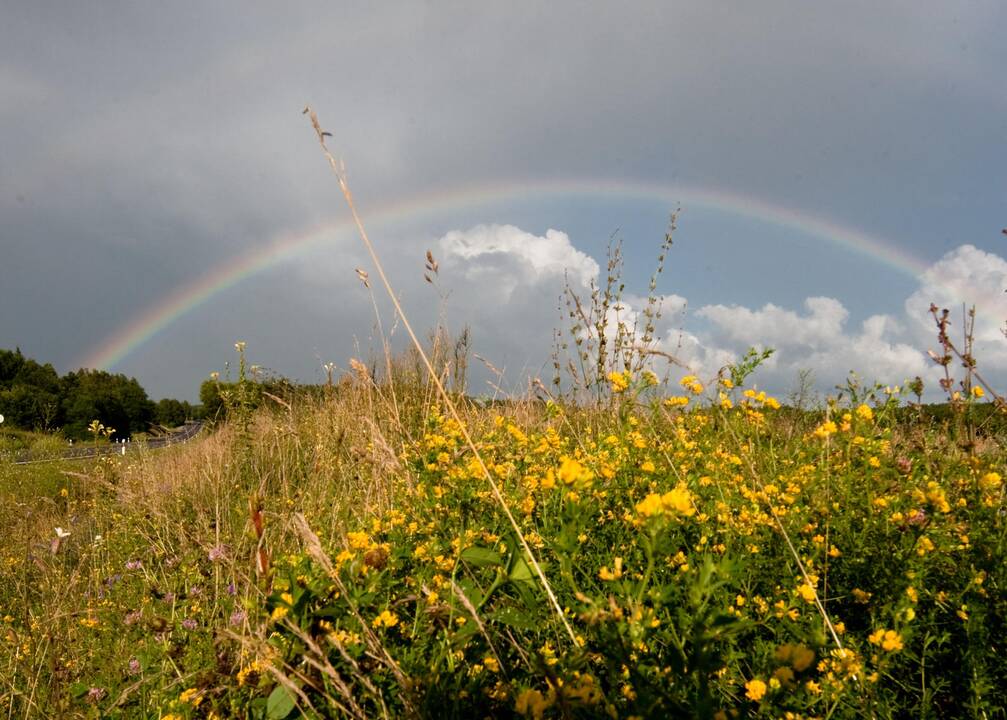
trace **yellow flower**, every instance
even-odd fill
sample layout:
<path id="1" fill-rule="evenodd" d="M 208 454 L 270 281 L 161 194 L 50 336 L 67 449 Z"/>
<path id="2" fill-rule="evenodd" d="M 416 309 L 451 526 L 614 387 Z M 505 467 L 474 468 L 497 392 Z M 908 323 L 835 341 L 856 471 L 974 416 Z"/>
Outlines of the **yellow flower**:
<path id="1" fill-rule="evenodd" d="M 978 386 L 973 386 L 971 390 L 972 396 L 975 398 L 980 399 L 984 397 L 985 393 L 982 387 Z"/>
<path id="2" fill-rule="evenodd" d="M 767 689 L 766 683 L 758 679 L 749 680 L 745 685 L 747 698 L 754 701 L 759 701 L 765 696 Z"/>
<path id="3" fill-rule="evenodd" d="M 897 652 L 903 648 L 903 644 L 900 634 L 893 630 L 887 630 L 881 643 L 882 649 L 889 652 Z"/>
<path id="4" fill-rule="evenodd" d="M 568 485 L 576 484 L 578 486 L 584 486 L 589 485 L 594 476 L 592 472 L 575 459 L 565 456 L 561 459 L 561 463 L 558 475 L 561 481 Z"/>
<path id="5" fill-rule="evenodd" d="M 370 536 L 364 532 L 347 532 L 347 538 L 351 549 L 357 550 L 368 549 L 371 544 Z"/>
<path id="6" fill-rule="evenodd" d="M 182 692 L 178 699 L 184 703 L 191 703 L 194 707 L 198 707 L 202 700 L 201 691 L 197 688 L 191 688 Z"/>
<path id="7" fill-rule="evenodd" d="M 550 642 L 546 642 L 543 646 L 538 649 L 546 665 L 551 667 L 555 665 L 559 662 L 559 658 L 557 658 L 554 650 Z"/>
<path id="8" fill-rule="evenodd" d="M 611 389 L 613 393 L 621 393 L 628 389 L 630 380 L 630 376 L 628 372 L 610 372 L 607 377 L 611 384 Z"/>
<path id="9" fill-rule="evenodd" d="M 599 578 L 604 581 L 608 581 L 617 580 L 621 578 L 623 574 L 622 565 L 623 567 L 623 560 L 620 556 L 614 559 L 614 571 L 609 571 L 606 565 L 599 570 Z"/>
<path id="10" fill-rule="evenodd" d="M 526 515 L 531 515 L 536 505 L 534 498 L 531 495 L 527 495 L 521 504 L 521 508 L 522 512 Z"/>
<path id="11" fill-rule="evenodd" d="M 818 438 L 824 439 L 837 432 L 838 428 L 835 422 L 828 420 L 819 425 L 813 433 Z"/>
<path id="12" fill-rule="evenodd" d="M 398 624 L 399 620 L 397 616 L 387 610 L 383 610 L 372 622 L 372 627 L 377 628 L 385 627 L 386 628 L 391 628 Z"/>
<path id="13" fill-rule="evenodd" d="M 873 594 L 862 590 L 858 588 L 854 588 L 852 591 L 854 598 L 857 603 L 864 604 L 868 603 L 871 598 Z"/>
<path id="14" fill-rule="evenodd" d="M 647 473 L 651 473 L 655 471 L 655 466 L 653 462 L 649 460 L 642 462 L 640 470 Z"/>
<path id="15" fill-rule="evenodd" d="M 672 513 L 691 517 L 695 512 L 692 495 L 684 485 L 680 485 L 663 495 L 652 493 L 648 494 L 645 499 L 636 505 L 637 514 L 645 518 L 668 515 Z"/>
<path id="16" fill-rule="evenodd" d="M 903 648 L 903 643 L 900 634 L 894 630 L 886 630 L 880 627 L 868 637 L 868 641 L 874 645 L 879 645 L 887 652 L 897 652 Z"/>
<path id="17" fill-rule="evenodd" d="M 655 493 L 651 493 L 642 501 L 636 505 L 636 510 L 638 514 L 647 517 L 652 517 L 663 513 L 663 507 L 660 494 Z"/>
<path id="18" fill-rule="evenodd" d="M 979 482 L 981 489 L 988 491 L 995 490 L 1001 486 L 1002 479 L 999 473 L 993 472 L 989 472 L 982 476 Z"/>
<path id="19" fill-rule="evenodd" d="M 683 485 L 680 485 L 662 496 L 661 500 L 665 508 L 686 516 L 692 516 L 695 512 L 693 505 L 692 496 L 689 490 Z"/>
<path id="20" fill-rule="evenodd" d="M 815 589 L 805 582 L 797 588 L 798 593 L 806 602 L 810 603 L 814 602 L 816 595 Z"/>
<path id="21" fill-rule="evenodd" d="M 874 416 L 872 409 L 866 404 L 861 404 L 856 411 L 856 415 L 861 419 L 867 421 L 871 421 Z"/>
<path id="22" fill-rule="evenodd" d="M 934 550 L 935 546 L 933 542 L 926 536 L 921 536 L 918 541 L 917 546 L 917 553 L 920 557 L 926 554 L 926 553 Z"/>
<path id="23" fill-rule="evenodd" d="M 544 712 L 553 704 L 552 693 L 548 696 L 544 696 L 540 691 L 532 689 L 526 689 L 520 693 L 516 699 L 515 706 L 515 711 L 519 714 L 526 716 L 530 716 L 535 720 L 540 720 Z"/>
<path id="24" fill-rule="evenodd" d="M 271 621 L 275 622 L 284 618 L 288 614 L 289 610 L 288 606 L 279 605 L 275 607 L 270 616 Z"/>

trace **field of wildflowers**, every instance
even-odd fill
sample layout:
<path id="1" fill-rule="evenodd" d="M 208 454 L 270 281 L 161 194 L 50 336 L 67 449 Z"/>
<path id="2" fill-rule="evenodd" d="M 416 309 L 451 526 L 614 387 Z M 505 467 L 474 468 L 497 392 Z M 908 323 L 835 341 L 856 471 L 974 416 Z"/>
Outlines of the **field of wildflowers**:
<path id="1" fill-rule="evenodd" d="M 874 388 L 801 414 L 746 386 L 744 371 L 706 380 L 687 375 L 671 388 L 650 372 L 611 371 L 605 375 L 605 402 L 587 404 L 533 397 L 488 405 L 457 398 L 461 424 L 433 397 L 419 372 L 402 363 L 393 382 L 378 383 L 363 364 L 322 397 L 278 397 L 256 410 L 233 398 L 231 419 L 202 442 L 152 455 L 29 468 L 2 466 L 3 535 L 0 571 L 0 694 L 10 717 L 643 717 L 1002 717 L 1007 665 L 999 645 L 1007 612 L 1001 439 L 981 437 L 963 450 L 953 427 L 914 420 L 901 393 Z"/>

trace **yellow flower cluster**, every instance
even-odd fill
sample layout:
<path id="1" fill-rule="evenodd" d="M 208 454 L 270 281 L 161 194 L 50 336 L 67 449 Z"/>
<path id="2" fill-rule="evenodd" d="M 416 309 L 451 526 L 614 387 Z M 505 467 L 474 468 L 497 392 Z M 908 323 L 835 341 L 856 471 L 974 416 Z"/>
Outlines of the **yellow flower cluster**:
<path id="1" fill-rule="evenodd" d="M 621 393 L 626 391 L 629 387 L 631 377 L 629 373 L 625 371 L 623 372 L 610 372 L 607 377 L 611 384 L 611 389 L 613 393 Z"/>
<path id="2" fill-rule="evenodd" d="M 869 642 L 874 645 L 879 645 L 885 652 L 897 652 L 903 648 L 903 642 L 900 634 L 894 630 L 878 629 L 868 637 Z"/>
<path id="3" fill-rule="evenodd" d="M 372 622 L 372 627 L 379 629 L 382 628 L 391 628 L 398 624 L 399 620 L 396 614 L 384 609 Z"/>
<path id="4" fill-rule="evenodd" d="M 567 456 L 561 457 L 561 462 L 558 474 L 559 478 L 564 484 L 579 487 L 585 487 L 590 485 L 594 477 L 593 473 L 577 460 Z"/>
<path id="5" fill-rule="evenodd" d="M 766 683 L 759 679 L 752 679 L 745 684 L 746 692 L 746 697 L 751 700 L 758 702 L 765 696 L 768 688 Z"/>
<path id="6" fill-rule="evenodd" d="M 821 439 L 825 439 L 834 434 L 839 430 L 835 422 L 831 420 L 827 420 L 822 423 L 813 431 L 813 435 Z"/>
<path id="7" fill-rule="evenodd" d="M 349 545 L 352 550 L 367 550 L 371 545 L 371 540 L 367 533 L 363 532 L 347 532 L 347 538 Z"/>
<path id="8" fill-rule="evenodd" d="M 779 402 L 774 398 L 766 394 L 765 391 L 757 391 L 749 389 L 742 393 L 745 398 L 753 403 L 760 404 L 771 409 L 778 409 L 781 407 Z"/>
<path id="9" fill-rule="evenodd" d="M 692 494 L 685 485 L 680 485 L 665 494 L 649 493 L 642 502 L 637 503 L 636 508 L 638 515 L 644 518 L 660 517 L 667 515 L 673 515 L 691 516 L 696 512 Z"/>
<path id="10" fill-rule="evenodd" d="M 699 395 L 704 391 L 704 387 L 695 375 L 686 375 L 679 381 L 679 385 L 690 392 L 694 395 Z"/>
<path id="11" fill-rule="evenodd" d="M 620 579 L 623 574 L 623 557 L 616 557 L 614 561 L 614 570 L 610 571 L 606 565 L 600 569 L 598 574 L 600 579 L 604 581 L 611 581 Z"/>

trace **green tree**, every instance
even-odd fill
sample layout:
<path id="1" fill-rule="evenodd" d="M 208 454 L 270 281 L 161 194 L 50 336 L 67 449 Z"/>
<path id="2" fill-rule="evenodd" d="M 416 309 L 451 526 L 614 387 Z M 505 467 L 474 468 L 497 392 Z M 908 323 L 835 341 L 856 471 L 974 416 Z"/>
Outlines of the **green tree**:
<path id="1" fill-rule="evenodd" d="M 14 351 L 0 350 L 0 411 L 11 425 L 23 428 L 48 430 L 59 426 L 62 422 L 59 376 L 50 364 L 42 365 L 31 359 L 23 356 L 19 348 Z"/>
<path id="2" fill-rule="evenodd" d="M 209 420 L 221 419 L 225 416 L 226 412 L 223 398 L 221 394 L 221 386 L 225 384 L 213 379 L 207 379 L 201 383 L 199 397 L 203 412 L 203 416 Z"/>
<path id="3" fill-rule="evenodd" d="M 75 437 L 88 437 L 87 428 L 91 421 L 97 419 L 104 425 L 115 429 L 114 438 L 128 438 L 132 433 L 146 430 L 155 418 L 155 406 L 135 378 L 128 378 L 124 375 L 86 369 L 70 373 L 62 378 L 65 421 L 64 429 L 67 435 Z"/>
<path id="4" fill-rule="evenodd" d="M 190 403 L 170 398 L 166 398 L 157 402 L 155 412 L 155 420 L 157 424 L 169 428 L 176 427 L 188 420 L 197 418 L 199 408 L 195 407 Z"/>

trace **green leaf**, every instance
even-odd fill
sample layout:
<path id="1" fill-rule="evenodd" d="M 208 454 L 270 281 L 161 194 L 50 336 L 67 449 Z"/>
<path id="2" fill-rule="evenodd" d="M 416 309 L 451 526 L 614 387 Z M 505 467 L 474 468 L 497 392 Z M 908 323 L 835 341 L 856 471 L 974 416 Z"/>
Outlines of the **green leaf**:
<path id="1" fill-rule="evenodd" d="M 509 579 L 514 582 L 531 582 L 534 578 L 533 571 L 524 558 L 520 555 L 515 554 L 509 572 Z"/>
<path id="2" fill-rule="evenodd" d="M 472 605 L 478 608 L 483 600 L 483 595 L 481 590 L 470 578 L 462 578 L 457 584 L 460 591 Z M 462 614 L 467 614 L 463 612 Z"/>
<path id="3" fill-rule="evenodd" d="M 282 685 L 276 686 L 267 699 L 266 716 L 269 720 L 281 720 L 289 715 L 295 707 L 295 701 L 294 697 L 288 689 Z"/>
<path id="4" fill-rule="evenodd" d="M 336 604 L 330 604 L 311 613 L 314 618 L 340 618 L 346 616 L 348 613 L 347 609 L 343 606 Z"/>
<path id="5" fill-rule="evenodd" d="M 540 625 L 533 616 L 518 609 L 513 607 L 504 607 L 489 613 L 488 617 L 492 620 L 520 630 L 534 630 Z"/>
<path id="6" fill-rule="evenodd" d="M 460 558 L 467 563 L 480 567 L 487 566 L 501 566 L 503 562 L 501 555 L 497 552 L 488 548 L 476 546 L 470 546 L 461 552 Z"/>

